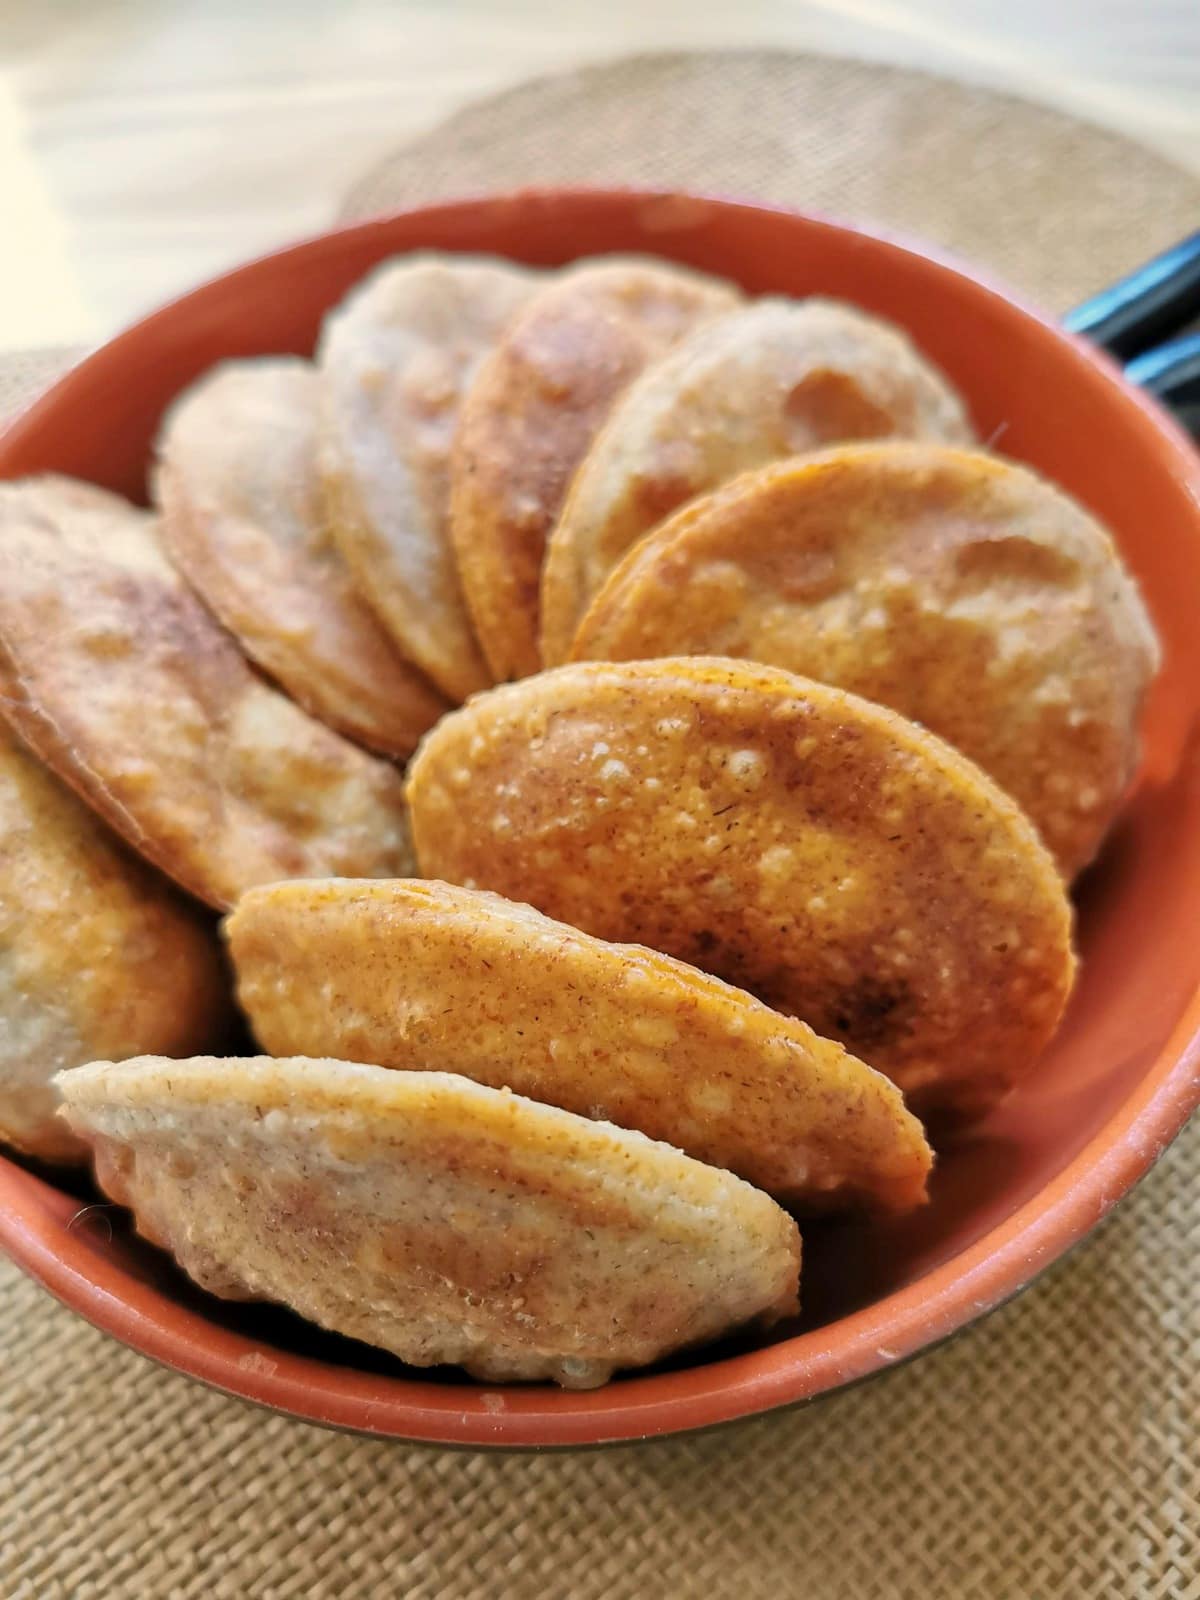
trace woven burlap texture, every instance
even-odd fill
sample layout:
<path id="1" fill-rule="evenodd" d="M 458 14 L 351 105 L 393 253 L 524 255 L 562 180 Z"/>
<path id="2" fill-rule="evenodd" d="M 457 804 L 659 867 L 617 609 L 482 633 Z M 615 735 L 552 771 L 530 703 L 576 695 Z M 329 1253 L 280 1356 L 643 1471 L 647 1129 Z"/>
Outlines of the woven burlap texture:
<path id="1" fill-rule="evenodd" d="M 64 373 L 83 351 L 64 348 L 37 348 L 20 351 L 0 353 L 0 427 L 15 413 L 37 396 L 39 392 Z"/>
<path id="2" fill-rule="evenodd" d="M 87 1327 L 9 1266 L 0 1267 L 0 1600 L 368 1600 L 395 1595 L 430 1600 L 658 1600 L 1200 1600 L 1200 1288 L 1200 1126 L 1192 1127 L 1087 1245 L 988 1322 L 920 1361 L 814 1407 L 702 1436 L 574 1456 L 487 1456 L 437 1452 L 338 1436 L 260 1412 L 164 1372 Z M 593 152 L 596 180 L 686 182 L 805 203 L 913 229 L 982 261 L 1050 304 L 1066 304 L 1200 217 L 1200 185 L 1122 141 L 1022 103 L 877 68 L 788 57 L 638 61 L 535 86 L 474 109 L 374 173 L 352 197 L 355 213 L 453 190 L 590 175 L 579 163 Z M 1027 182 L 997 189 L 972 222 L 959 184 L 924 195 L 916 175 L 885 189 L 898 131 L 934 165 L 930 184 L 971 166 L 958 144 L 963 123 L 990 133 L 989 171 L 1003 150 L 1023 149 Z M 55 374 L 64 357 L 54 351 L 0 365 L 0 414 Z M 1135 203 L 1143 234 L 1130 238 L 1073 185 L 1094 180 Z M 1035 250 L 1036 194 L 1056 212 Z M 665 127 L 675 132 L 661 163 L 650 153 Z"/>
<path id="3" fill-rule="evenodd" d="M 534 184 L 631 184 L 760 198 L 910 233 L 974 262 L 1052 311 L 1061 311 L 1196 227 L 1200 217 L 1200 178 L 1115 134 L 1029 102 L 912 71 L 832 58 L 780 53 L 742 52 L 723 54 L 662 54 L 628 59 L 537 81 L 468 107 L 441 128 L 389 156 L 350 191 L 341 215 L 354 219 L 443 197 Z"/>

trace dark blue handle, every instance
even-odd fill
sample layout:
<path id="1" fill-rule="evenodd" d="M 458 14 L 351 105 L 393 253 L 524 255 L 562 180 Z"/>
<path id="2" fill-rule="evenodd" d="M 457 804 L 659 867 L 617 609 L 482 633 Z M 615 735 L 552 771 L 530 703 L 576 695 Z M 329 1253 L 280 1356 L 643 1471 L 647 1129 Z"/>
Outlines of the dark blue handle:
<path id="1" fill-rule="evenodd" d="M 1200 235 L 1199 231 L 1068 313 L 1063 322 L 1070 331 L 1084 335 L 1123 361 L 1147 349 L 1165 335 L 1176 331 L 1200 312 Z"/>
<path id="2" fill-rule="evenodd" d="M 1126 366 L 1126 376 L 1166 405 L 1191 433 L 1194 438 L 1200 439 L 1200 331 L 1164 344 L 1137 357 Z"/>
<path id="3" fill-rule="evenodd" d="M 1200 316 L 1200 235 L 1199 231 L 1076 308 L 1063 319 L 1068 331 L 1085 336 L 1125 363 L 1126 376 L 1169 408 L 1192 435 L 1200 443 L 1200 332 L 1159 344 L 1162 337 L 1176 332 Z"/>

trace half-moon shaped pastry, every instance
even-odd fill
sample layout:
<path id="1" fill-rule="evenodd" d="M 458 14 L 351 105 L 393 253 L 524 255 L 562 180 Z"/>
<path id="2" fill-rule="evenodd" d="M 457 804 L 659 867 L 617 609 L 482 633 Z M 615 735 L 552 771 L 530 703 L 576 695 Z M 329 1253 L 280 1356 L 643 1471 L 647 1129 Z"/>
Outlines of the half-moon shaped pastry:
<path id="1" fill-rule="evenodd" d="M 329 1329 L 377 1345 L 418 1366 L 451 1362 L 488 1381 L 551 1379 L 575 1389 L 601 1385 L 616 1369 L 638 1366 L 757 1318 L 772 1320 L 795 1310 L 800 1253 L 796 1225 L 775 1203 L 742 1181 L 644 1137 L 443 1073 L 395 1072 L 376 1066 L 313 1059 L 141 1060 L 95 1063 L 59 1076 L 69 1124 L 94 1150 L 98 1183 L 111 1198 L 132 1208 L 141 1234 L 171 1251 L 195 1281 L 220 1296 L 280 1301 Z"/>

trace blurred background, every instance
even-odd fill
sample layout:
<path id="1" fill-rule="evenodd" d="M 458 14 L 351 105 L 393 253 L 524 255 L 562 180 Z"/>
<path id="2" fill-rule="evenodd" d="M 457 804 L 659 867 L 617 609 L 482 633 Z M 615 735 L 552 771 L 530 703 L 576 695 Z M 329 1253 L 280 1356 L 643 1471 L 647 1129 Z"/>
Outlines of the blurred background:
<path id="1" fill-rule="evenodd" d="M 169 295 L 240 258 L 325 225 L 352 184 L 387 152 L 472 100 L 532 76 L 640 51 L 778 46 L 918 67 L 1028 96 L 1130 135 L 1194 171 L 1200 171 L 1200 0 L 725 0 L 506 0 L 0 0 L 0 349 L 92 341 Z"/>

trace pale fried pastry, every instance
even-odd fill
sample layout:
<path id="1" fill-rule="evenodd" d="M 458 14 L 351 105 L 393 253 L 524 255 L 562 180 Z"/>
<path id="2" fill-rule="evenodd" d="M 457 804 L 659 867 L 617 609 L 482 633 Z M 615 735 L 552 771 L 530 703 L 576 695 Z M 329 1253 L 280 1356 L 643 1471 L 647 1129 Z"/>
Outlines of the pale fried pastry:
<path id="1" fill-rule="evenodd" d="M 226 923 L 241 1004 L 260 1043 L 273 1054 L 330 1056 L 396 1068 L 446 1070 L 665 1140 L 699 1159 L 734 1172 L 791 1205 L 830 1207 L 864 1200 L 900 1210 L 921 1203 L 932 1158 L 920 1127 L 891 1083 L 836 1045 L 719 980 L 646 948 L 606 943 L 495 895 L 431 881 L 335 881 L 276 884 L 249 891 Z"/>
<path id="2" fill-rule="evenodd" d="M 962 403 L 943 375 L 918 352 L 900 329 L 846 305 L 823 300 L 763 299 L 697 330 L 626 390 L 580 466 L 546 550 L 541 596 L 542 658 L 548 666 L 565 660 L 580 619 L 611 569 L 633 543 L 691 498 L 712 489 L 743 470 L 834 442 L 889 436 L 967 443 L 973 437 Z"/>
<path id="3" fill-rule="evenodd" d="M 462 595 L 449 534 L 449 453 L 462 397 L 479 364 L 539 281 L 537 274 L 495 259 L 415 254 L 385 263 L 355 288 L 324 322 L 318 355 L 324 386 L 321 467 L 333 533 L 370 601 L 402 649 L 455 702 L 493 681 L 479 651 Z"/>
<path id="4" fill-rule="evenodd" d="M 360 596 L 331 538 L 316 467 L 320 379 L 311 364 L 296 357 L 222 363 L 173 404 L 160 437 L 156 494 L 162 509 L 162 536 L 170 558 L 247 652 L 293 699 L 320 720 L 375 750 L 405 758 L 447 704 L 397 651 L 376 616 Z"/>
<path id="5" fill-rule="evenodd" d="M 752 658 L 828 682 L 883 703 L 928 727 L 972 758 L 1023 806 L 1068 877 L 1090 860 L 1120 803 L 1136 765 L 1138 713 L 1159 655 L 1152 624 L 1106 532 L 1082 508 L 1025 468 L 980 454 L 930 444 L 852 445 L 756 470 L 686 508 L 631 548 L 594 600 L 573 643 L 572 658 L 626 660 L 694 654 Z"/>
<path id="6" fill-rule="evenodd" d="M 112 1199 L 131 1207 L 142 1235 L 169 1250 L 202 1286 L 225 1297 L 280 1300 L 326 1328 L 375 1344 L 416 1365 L 456 1363 L 486 1381 L 550 1378 L 568 1387 L 595 1387 L 619 1368 L 638 1366 L 760 1316 L 770 1320 L 795 1310 L 800 1253 L 796 1226 L 771 1200 L 744 1182 L 647 1138 L 448 1075 L 306 1058 L 235 1060 L 142 1058 L 117 1065 L 99 1062 L 59 1075 L 69 1125 L 93 1146 L 99 1184 Z"/>
<path id="7" fill-rule="evenodd" d="M 252 884 L 290 876 L 395 875 L 412 871 L 401 776 L 394 767 L 352 746 L 265 685 L 164 557 L 148 515 L 90 484 L 50 477 L 0 486 L 0 547 L 6 575 L 0 592 L 0 710 L 30 747 L 142 853 L 201 899 L 223 908 Z"/>
<path id="8" fill-rule="evenodd" d="M 620 391 L 640 372 L 698 324 L 732 307 L 740 297 L 733 286 L 657 261 L 617 257 L 579 263 L 546 285 L 530 300 L 481 367 L 464 401 L 451 461 L 451 530 L 465 596 L 493 677 L 499 681 L 538 670 L 538 592 L 544 546 L 573 473 Z"/>
<path id="9" fill-rule="evenodd" d="M 917 1105 L 973 1109 L 988 1103 L 1031 1066 L 1059 1020 L 1073 976 L 1070 906 L 1054 863 L 1022 811 L 967 759 L 913 723 L 865 700 L 777 669 L 721 659 L 679 658 L 650 662 L 570 665 L 478 697 L 428 734 L 409 770 L 408 790 L 418 859 L 423 875 L 496 890 L 603 938 L 638 941 L 714 972 L 843 1043 L 912 1094 Z"/>
<path id="10" fill-rule="evenodd" d="M 83 1161 L 87 1148 L 57 1115 L 59 1095 L 51 1080 L 56 1072 L 105 1054 L 131 1051 L 194 1052 L 220 1043 L 233 1008 L 213 927 L 147 866 L 127 852 L 73 793 L 43 769 L 0 723 L 0 1139 L 43 1161 Z"/>

